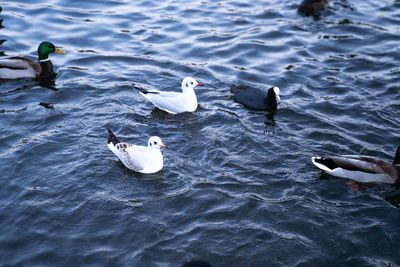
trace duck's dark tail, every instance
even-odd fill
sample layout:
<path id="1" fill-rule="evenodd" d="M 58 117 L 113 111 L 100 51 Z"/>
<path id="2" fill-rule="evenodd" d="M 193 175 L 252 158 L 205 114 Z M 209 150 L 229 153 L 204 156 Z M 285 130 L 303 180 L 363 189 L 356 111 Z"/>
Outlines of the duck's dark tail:
<path id="1" fill-rule="evenodd" d="M 399 146 L 396 151 L 395 158 L 393 162 L 394 165 L 400 165 L 400 146 Z"/>
<path id="2" fill-rule="evenodd" d="M 312 157 L 312 160 L 313 164 L 322 169 L 327 170 L 329 169 L 330 171 L 335 169 L 339 167 L 338 166 L 333 159 L 332 159 L 328 157 Z"/>
<path id="3" fill-rule="evenodd" d="M 111 130 L 108 126 L 107 129 L 107 130 L 109 134 L 107 142 L 107 144 L 112 143 L 113 143 L 114 146 L 119 143 L 120 143 L 120 142 L 113 132 Z"/>

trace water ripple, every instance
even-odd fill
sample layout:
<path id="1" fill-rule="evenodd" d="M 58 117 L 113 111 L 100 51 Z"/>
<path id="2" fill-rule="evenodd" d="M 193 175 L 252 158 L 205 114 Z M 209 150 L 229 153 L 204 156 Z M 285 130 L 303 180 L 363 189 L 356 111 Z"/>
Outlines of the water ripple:
<path id="1" fill-rule="evenodd" d="M 100 265 L 179 266 L 186 260 L 202 258 L 217 266 L 314 265 L 399 265 L 398 201 L 399 187 L 386 185 L 356 185 L 348 181 L 324 176 L 309 163 L 311 155 L 332 153 L 373 155 L 391 160 L 399 143 L 398 126 L 400 122 L 398 26 L 400 22 L 398 2 L 332 0 L 326 13 L 317 18 L 304 18 L 296 13 L 297 3 L 293 1 L 223 1 L 80 1 L 58 0 L 45 3 L 18 1 L 2 3 L 0 35 L 1 55 L 25 54 L 36 57 L 36 45 L 44 40 L 52 41 L 68 52 L 62 56 L 51 56 L 59 76 L 48 83 L 25 80 L 1 82 L 0 96 L 1 136 L 0 193 L 1 257 L 3 265 Z M 127 170 L 106 147 L 106 126 L 110 126 L 122 140 L 145 145 L 149 136 L 158 134 L 170 146 L 163 151 L 166 166 L 159 174 L 143 175 Z M 179 91 L 181 79 L 192 75 L 207 86 L 197 90 L 199 109 L 193 114 L 170 115 L 154 108 L 131 86 L 132 82 L 151 88 Z M 282 100 L 277 111 L 270 113 L 248 110 L 234 101 L 229 89 L 232 84 L 248 84 L 259 88 L 280 87 Z M 50 103 L 53 108 L 49 109 L 39 103 Z"/>

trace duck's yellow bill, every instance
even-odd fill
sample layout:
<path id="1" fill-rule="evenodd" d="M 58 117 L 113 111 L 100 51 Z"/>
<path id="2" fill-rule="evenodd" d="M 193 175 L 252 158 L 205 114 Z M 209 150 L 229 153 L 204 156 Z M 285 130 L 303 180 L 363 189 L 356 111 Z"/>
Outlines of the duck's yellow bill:
<path id="1" fill-rule="evenodd" d="M 61 48 L 57 47 L 56 47 L 54 52 L 58 54 L 65 54 L 65 50 L 64 52 Z"/>

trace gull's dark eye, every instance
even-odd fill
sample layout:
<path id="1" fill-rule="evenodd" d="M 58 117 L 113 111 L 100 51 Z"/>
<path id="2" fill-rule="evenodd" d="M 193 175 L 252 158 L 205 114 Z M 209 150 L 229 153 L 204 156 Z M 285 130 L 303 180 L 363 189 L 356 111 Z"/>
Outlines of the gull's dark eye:
<path id="1" fill-rule="evenodd" d="M 191 84 L 193 85 L 194 83 L 192 80 Z"/>
<path id="2" fill-rule="evenodd" d="M 157 145 L 157 142 L 155 140 L 154 144 Z"/>

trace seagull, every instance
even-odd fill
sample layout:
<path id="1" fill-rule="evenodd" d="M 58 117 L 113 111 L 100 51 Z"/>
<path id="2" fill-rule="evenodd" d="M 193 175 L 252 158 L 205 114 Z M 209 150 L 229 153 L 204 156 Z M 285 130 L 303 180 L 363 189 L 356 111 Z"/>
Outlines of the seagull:
<path id="1" fill-rule="evenodd" d="M 154 90 L 149 90 L 139 87 L 134 84 L 135 89 L 139 90 L 140 94 L 142 95 L 158 108 L 171 114 L 174 114 L 186 112 L 192 112 L 196 110 L 198 105 L 197 98 L 194 89 L 197 86 L 204 86 L 204 84 L 197 82 L 193 77 L 187 77 L 183 79 L 181 87 L 182 87 L 182 93 L 174 92 L 165 92 Z"/>
<path id="2" fill-rule="evenodd" d="M 161 139 L 157 136 L 153 136 L 149 138 L 147 147 L 143 146 L 133 145 L 125 143 L 121 143 L 115 135 L 110 128 L 107 128 L 109 136 L 107 143 L 108 148 L 119 158 L 126 167 L 134 171 L 147 174 L 151 173 L 155 173 L 159 171 L 163 168 L 163 157 L 160 148 L 166 147 L 166 145 L 162 143 Z"/>
<path id="3" fill-rule="evenodd" d="M 234 95 L 235 101 L 241 104 L 250 109 L 259 110 L 273 110 L 277 109 L 277 100 L 280 100 L 280 95 L 279 97 L 280 89 L 277 87 L 271 87 L 267 92 L 263 89 L 255 88 L 243 85 L 231 85 L 231 91 Z"/>
<path id="4" fill-rule="evenodd" d="M 378 182 L 394 184 L 396 183 L 400 183 L 400 145 L 396 152 L 394 161 L 390 162 L 374 157 L 354 155 L 335 156 L 317 157 L 312 157 L 311 159 L 313 164 L 330 175 L 342 178 L 346 178 L 354 180 L 358 182 Z"/>

